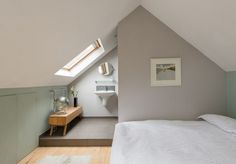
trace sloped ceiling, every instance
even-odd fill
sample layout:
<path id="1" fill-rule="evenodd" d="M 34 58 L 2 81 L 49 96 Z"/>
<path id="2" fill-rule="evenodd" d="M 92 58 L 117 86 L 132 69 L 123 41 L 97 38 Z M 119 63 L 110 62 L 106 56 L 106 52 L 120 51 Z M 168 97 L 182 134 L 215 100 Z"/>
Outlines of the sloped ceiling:
<path id="1" fill-rule="evenodd" d="M 54 73 L 63 66 L 97 38 L 101 38 L 107 53 L 117 45 L 115 36 L 117 23 L 130 13 L 140 4 L 182 37 L 193 45 L 226 71 L 236 70 L 236 31 L 236 20 L 235 16 L 236 12 L 236 1 L 230 0 L 221 1 L 217 0 L 180 0 L 176 1 L 168 0 L 101 0 L 72 0 L 68 1 L 64 0 L 20 0 L 0 0 L 0 88 L 7 88 L 56 85 L 67 85 L 76 78 L 54 76 Z"/>
<path id="2" fill-rule="evenodd" d="M 223 69 L 226 71 L 231 71 L 236 70 L 236 27 L 236 0 L 176 0 L 178 1 L 170 0 L 143 0 L 141 3 L 144 8 L 145 8 L 154 15 L 167 25 L 173 30 L 203 53 L 209 58 L 216 63 Z"/>
<path id="3" fill-rule="evenodd" d="M 121 20 L 136 8 L 141 3 L 137 0 L 62 0 L 0 0 L 0 88 L 8 88 L 25 87 L 59 85 L 66 85 L 75 79 L 73 78 L 54 76 L 54 73 L 62 67 L 97 38 L 101 38 L 107 53 L 117 45 L 115 37 L 115 30 L 118 23 Z"/>

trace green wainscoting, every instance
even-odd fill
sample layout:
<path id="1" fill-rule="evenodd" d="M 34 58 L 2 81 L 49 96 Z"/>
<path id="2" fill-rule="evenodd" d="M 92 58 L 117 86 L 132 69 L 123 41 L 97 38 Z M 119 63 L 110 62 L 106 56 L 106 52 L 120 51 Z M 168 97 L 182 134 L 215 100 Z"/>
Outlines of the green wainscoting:
<path id="1" fill-rule="evenodd" d="M 23 158 L 38 146 L 39 135 L 46 131 L 49 128 L 47 123 L 47 119 L 49 114 L 53 109 L 53 97 L 49 90 L 55 90 L 57 96 L 67 96 L 67 86 L 59 86 L 57 87 L 45 87 L 29 88 L 7 89 L 0 89 L 0 153 L 0 163 L 9 164 L 14 164 Z"/>
<path id="2" fill-rule="evenodd" d="M 236 71 L 232 72 L 227 72 L 227 112 L 229 116 L 236 118 Z"/>

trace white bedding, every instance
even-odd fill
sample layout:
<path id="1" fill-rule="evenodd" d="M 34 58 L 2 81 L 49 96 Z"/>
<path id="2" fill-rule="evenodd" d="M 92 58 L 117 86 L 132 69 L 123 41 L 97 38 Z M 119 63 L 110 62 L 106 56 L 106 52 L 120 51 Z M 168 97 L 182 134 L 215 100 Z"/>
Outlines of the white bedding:
<path id="1" fill-rule="evenodd" d="M 111 160 L 111 164 L 236 164 L 236 136 L 230 133 L 225 132 L 217 127 L 205 121 L 168 121 L 154 120 L 152 121 L 148 121 L 126 122 L 117 124 L 116 126 L 112 149 Z"/>

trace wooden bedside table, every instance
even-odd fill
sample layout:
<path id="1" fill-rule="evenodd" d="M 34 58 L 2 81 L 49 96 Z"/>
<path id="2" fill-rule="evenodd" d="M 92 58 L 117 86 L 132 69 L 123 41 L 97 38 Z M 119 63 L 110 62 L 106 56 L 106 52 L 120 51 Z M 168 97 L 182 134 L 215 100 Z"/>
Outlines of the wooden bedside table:
<path id="1" fill-rule="evenodd" d="M 56 126 L 64 126 L 63 136 L 64 135 L 65 135 L 67 130 L 67 126 L 72 120 L 81 115 L 82 111 L 82 107 L 70 107 L 66 109 L 66 114 L 59 114 L 55 113 L 50 115 L 48 121 L 48 122 L 51 127 L 50 132 L 50 136 L 51 136 L 53 132 L 53 128 Z"/>

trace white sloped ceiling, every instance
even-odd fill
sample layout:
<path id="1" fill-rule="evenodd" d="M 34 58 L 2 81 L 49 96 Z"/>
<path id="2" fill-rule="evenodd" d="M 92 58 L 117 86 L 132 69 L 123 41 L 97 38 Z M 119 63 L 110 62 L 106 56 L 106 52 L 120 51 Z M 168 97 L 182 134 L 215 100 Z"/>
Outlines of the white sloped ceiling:
<path id="1" fill-rule="evenodd" d="M 91 43 L 98 38 L 102 38 L 106 53 L 117 46 L 115 36 L 115 29 L 119 21 L 125 17 L 137 7 L 141 3 L 137 0 L 68 0 L 1 0 L 0 3 L 0 88 L 27 87 L 37 86 L 66 85 L 75 79 L 73 78 L 54 76 L 54 73 L 64 66 L 68 62 Z"/>
<path id="2" fill-rule="evenodd" d="M 76 78 L 54 76 L 54 73 L 58 70 L 85 48 L 92 42 L 98 38 L 102 39 L 106 52 L 110 51 L 117 45 L 115 37 L 117 24 L 140 4 L 187 41 L 189 42 L 226 71 L 236 70 L 236 30 L 236 1 L 232 0 L 180 0 L 176 1 L 170 0 L 91 0 L 17 0 L 0 0 L 0 88 L 7 88 L 58 85 L 67 85 Z"/>

